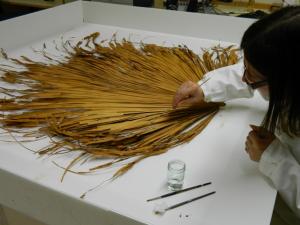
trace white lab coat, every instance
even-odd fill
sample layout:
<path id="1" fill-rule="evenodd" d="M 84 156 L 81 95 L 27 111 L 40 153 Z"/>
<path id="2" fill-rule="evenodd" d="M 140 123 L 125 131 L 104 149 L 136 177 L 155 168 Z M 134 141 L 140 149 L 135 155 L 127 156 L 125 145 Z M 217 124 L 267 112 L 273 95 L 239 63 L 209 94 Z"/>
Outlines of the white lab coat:
<path id="1" fill-rule="evenodd" d="M 271 180 L 281 197 L 288 206 L 289 210 L 285 204 L 281 204 L 275 205 L 275 210 L 286 224 L 295 225 L 300 225 L 300 137 L 296 137 L 292 138 L 285 134 L 276 132 L 276 139 L 272 142 L 264 152 L 258 164 L 260 172 Z M 217 102 L 230 100 L 230 99 L 246 97 L 248 98 L 253 96 L 253 90 L 246 85 L 242 80 L 242 76 L 244 71 L 244 66 L 242 62 L 235 65 L 221 68 L 210 72 L 205 77 L 211 79 L 207 82 L 202 84 L 201 87 L 204 93 L 205 101 Z M 292 213 L 289 209 L 290 209 L 294 212 Z"/>

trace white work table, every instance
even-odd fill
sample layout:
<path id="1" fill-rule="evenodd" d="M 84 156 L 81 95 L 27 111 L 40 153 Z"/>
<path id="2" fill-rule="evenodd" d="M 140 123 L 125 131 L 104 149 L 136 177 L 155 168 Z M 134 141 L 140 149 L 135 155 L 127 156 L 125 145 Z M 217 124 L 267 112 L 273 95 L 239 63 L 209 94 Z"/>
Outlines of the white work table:
<path id="1" fill-rule="evenodd" d="M 252 99 L 243 99 L 231 101 L 219 112 L 205 130 L 189 143 L 170 150 L 164 154 L 148 158 L 139 163 L 123 176 L 87 194 L 84 199 L 80 199 L 81 194 L 112 176 L 116 168 L 100 171 L 94 174 L 82 175 L 68 173 L 62 183 L 60 180 L 63 170 L 56 166 L 53 161 L 63 166 L 70 162 L 71 156 L 67 155 L 40 158 L 35 154 L 14 142 L 0 142 L 0 205 L 9 207 L 50 225 L 106 225 L 147 224 L 164 225 L 168 224 L 215 225 L 269 225 L 277 192 L 268 181 L 258 172 L 257 163 L 250 161 L 244 150 L 245 139 L 250 129 L 249 124 L 259 124 L 263 117 L 267 104 L 257 93 Z M 0 22 L 0 47 L 6 50 L 10 56 L 32 55 L 31 48 L 42 48 L 43 43 L 50 43 L 54 40 L 67 39 L 77 40 L 95 31 L 100 31 L 102 39 L 109 39 L 115 32 L 118 38 L 126 37 L 133 41 L 141 41 L 169 46 L 184 44 L 195 52 L 200 53 L 202 47 L 208 47 L 220 44 L 225 46 L 231 43 L 238 43 L 244 31 L 253 21 L 248 19 L 207 15 L 152 9 L 79 1 L 18 18 Z M 167 162 L 172 159 L 182 159 L 187 167 L 184 188 L 207 182 L 213 182 L 209 186 L 164 199 L 167 204 L 171 205 L 215 190 L 216 194 L 170 211 L 162 216 L 155 215 L 152 210 L 155 204 L 162 201 L 146 202 L 147 199 L 163 194 L 167 192 L 166 182 Z M 79 172 L 102 162 L 94 161 L 78 167 Z M 23 143 L 26 147 L 38 150 L 42 143 Z M 9 135 L 2 135 L 1 140 L 14 141 Z"/>

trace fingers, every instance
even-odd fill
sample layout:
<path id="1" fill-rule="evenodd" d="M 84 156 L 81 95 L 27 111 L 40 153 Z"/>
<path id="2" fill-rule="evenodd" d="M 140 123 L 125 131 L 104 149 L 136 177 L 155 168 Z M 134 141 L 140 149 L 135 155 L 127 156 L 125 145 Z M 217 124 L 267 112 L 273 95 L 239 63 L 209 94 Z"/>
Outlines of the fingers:
<path id="1" fill-rule="evenodd" d="M 259 131 L 253 130 L 257 128 L 257 126 L 254 126 L 254 129 L 248 133 L 245 144 L 245 150 L 248 154 L 251 160 L 256 161 L 258 162 L 260 159 L 263 153 L 275 138 L 274 134 L 270 133 L 271 132 L 263 131 L 269 136 L 261 137 L 261 131 L 257 132 Z"/>
<path id="2" fill-rule="evenodd" d="M 272 138 L 270 139 L 274 138 L 274 134 L 270 132 L 266 129 L 260 126 L 258 126 L 250 124 L 249 126 L 251 127 L 252 131 L 253 131 L 257 134 L 255 135 L 261 139 L 268 139 Z"/>
<path id="3" fill-rule="evenodd" d="M 245 144 L 245 150 L 249 156 L 250 159 L 254 161 L 259 161 L 260 157 L 260 153 L 257 151 L 256 146 L 256 138 L 257 134 L 256 131 L 252 130 L 252 132 L 251 130 L 247 136 Z"/>
<path id="4" fill-rule="evenodd" d="M 174 96 L 172 104 L 173 108 L 175 109 L 179 106 L 183 104 L 195 104 L 204 100 L 202 89 L 201 91 L 200 88 L 196 83 L 195 83 L 191 81 L 186 81 L 188 82 L 183 83 L 178 89 L 175 95 Z"/>
<path id="5" fill-rule="evenodd" d="M 253 142 L 255 139 L 256 134 L 255 131 L 250 131 L 247 137 L 247 142 L 250 142 L 248 143 L 253 144 Z"/>
<path id="6" fill-rule="evenodd" d="M 261 129 L 261 127 L 260 126 L 256 126 L 256 125 L 251 124 L 249 125 L 253 131 L 259 132 Z"/>
<path id="7" fill-rule="evenodd" d="M 246 140 L 245 145 L 245 150 L 248 154 L 249 150 L 249 144 Z"/>
<path id="8" fill-rule="evenodd" d="M 188 81 L 184 83 L 178 88 L 178 89 L 173 99 L 173 108 L 177 108 L 180 102 L 186 99 L 192 94 L 193 88 L 192 89 L 193 83 L 194 82 Z"/>
<path id="9" fill-rule="evenodd" d="M 250 148 L 251 150 L 253 143 L 253 133 L 251 134 L 252 131 L 253 132 L 252 130 L 251 133 L 250 131 L 246 139 L 245 146 L 246 153 L 247 151 L 248 153 Z"/>
<path id="10" fill-rule="evenodd" d="M 249 156 L 250 159 L 253 160 L 254 160 L 254 158 L 252 148 L 252 144 L 248 139 L 248 137 L 245 143 L 245 150 Z"/>
<path id="11" fill-rule="evenodd" d="M 188 105 L 188 104 L 192 105 L 197 103 L 197 101 L 194 97 L 190 96 L 192 97 L 188 97 L 184 99 L 179 102 L 178 103 L 176 106 L 176 108 L 182 105 Z"/>

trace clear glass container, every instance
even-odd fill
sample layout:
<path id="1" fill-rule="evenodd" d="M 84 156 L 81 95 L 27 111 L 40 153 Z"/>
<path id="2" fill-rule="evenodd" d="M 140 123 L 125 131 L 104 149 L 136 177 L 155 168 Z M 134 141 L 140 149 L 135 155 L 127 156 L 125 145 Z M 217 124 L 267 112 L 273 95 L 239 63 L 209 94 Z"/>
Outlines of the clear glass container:
<path id="1" fill-rule="evenodd" d="M 184 176 L 186 167 L 184 162 L 180 160 L 173 160 L 169 162 L 168 163 L 168 168 L 167 177 L 168 189 L 172 191 L 180 190 L 182 188 L 184 180 Z"/>

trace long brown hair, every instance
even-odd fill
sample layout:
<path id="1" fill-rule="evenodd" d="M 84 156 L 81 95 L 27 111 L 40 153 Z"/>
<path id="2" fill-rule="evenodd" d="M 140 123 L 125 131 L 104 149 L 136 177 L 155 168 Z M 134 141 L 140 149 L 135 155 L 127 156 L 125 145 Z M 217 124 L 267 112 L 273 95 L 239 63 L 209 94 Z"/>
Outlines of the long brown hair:
<path id="1" fill-rule="evenodd" d="M 300 106 L 299 108 L 300 98 L 299 88 L 300 80 L 299 65 L 300 61 L 299 57 L 300 47 L 300 6 L 292 6 L 283 8 L 252 24 L 244 34 L 241 43 L 241 47 L 244 51 L 245 56 L 252 66 L 265 76 L 268 82 L 270 97 L 268 110 L 262 124 L 264 127 L 273 132 L 277 129 L 287 133 L 292 136 L 300 136 Z"/>

